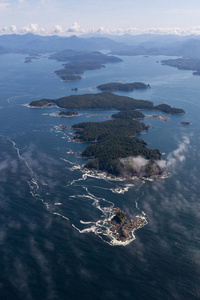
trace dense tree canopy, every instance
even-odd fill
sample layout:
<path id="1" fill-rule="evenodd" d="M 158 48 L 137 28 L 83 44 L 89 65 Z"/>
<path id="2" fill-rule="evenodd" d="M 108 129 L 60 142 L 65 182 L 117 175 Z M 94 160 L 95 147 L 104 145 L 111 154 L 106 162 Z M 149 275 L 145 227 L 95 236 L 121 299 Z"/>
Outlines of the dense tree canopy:
<path id="1" fill-rule="evenodd" d="M 122 159 L 130 157 L 139 157 L 144 158 L 149 161 L 142 172 L 142 176 L 149 176 L 162 173 L 160 167 L 153 162 L 161 158 L 161 152 L 157 149 L 153 150 L 146 147 L 147 146 L 146 142 L 141 139 L 136 138 L 135 136 L 145 130 L 148 130 L 148 126 L 136 120 L 144 118 L 144 114 L 138 111 L 138 109 L 159 110 L 169 114 L 180 114 L 184 113 L 184 110 L 172 107 L 166 104 L 156 105 L 155 107 L 151 101 L 138 100 L 128 97 L 115 95 L 104 91 L 104 93 L 79 95 L 73 95 L 53 100 L 43 99 L 38 101 L 34 101 L 29 104 L 32 106 L 37 106 L 41 107 L 47 105 L 52 105 L 54 104 L 62 108 L 82 110 L 87 109 L 116 109 L 121 111 L 113 115 L 113 119 L 102 122 L 85 122 L 73 125 L 73 129 L 76 130 L 74 139 L 84 142 L 94 143 L 89 146 L 83 151 L 82 156 L 89 159 L 85 167 L 98 170 L 105 171 L 110 174 L 121 175 L 123 169 L 129 176 L 138 175 L 134 168 L 133 164 L 131 164 L 124 166 L 121 160 Z M 73 112 L 61 112 L 61 115 L 73 115 Z"/>
<path id="2" fill-rule="evenodd" d="M 132 83 L 124 83 L 126 84 L 118 83 L 111 83 L 103 84 L 96 87 L 102 91 L 132 91 L 136 89 L 146 89 L 150 87 L 150 86 L 141 82 L 136 82 Z"/>

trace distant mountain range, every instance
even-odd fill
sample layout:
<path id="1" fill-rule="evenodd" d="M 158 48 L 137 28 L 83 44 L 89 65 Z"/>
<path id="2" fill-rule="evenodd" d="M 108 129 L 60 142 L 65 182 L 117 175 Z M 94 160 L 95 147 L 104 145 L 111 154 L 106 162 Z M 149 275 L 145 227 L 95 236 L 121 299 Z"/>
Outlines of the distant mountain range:
<path id="1" fill-rule="evenodd" d="M 181 56 L 190 58 L 195 59 L 200 59 L 200 36 L 187 36 L 165 35 L 149 35 L 131 36 L 125 35 L 127 36 L 123 36 L 115 40 L 126 42 L 126 46 L 119 49 L 115 49 L 111 54 L 124 55 L 162 55 L 177 56 Z"/>
<path id="2" fill-rule="evenodd" d="M 9 35 L 4 35 L 0 36 L 0 53 L 10 52 L 21 53 L 25 53 L 33 55 L 44 53 L 49 53 L 56 52 L 68 49 L 73 50 L 89 51 L 98 50 L 109 50 L 120 49 L 126 46 L 122 43 L 116 42 L 110 39 L 105 37 L 101 37 L 83 38 L 75 36 L 67 37 L 60 37 L 55 35 L 53 36 L 41 36 L 32 34 L 28 33 L 30 34 L 20 35 L 15 34 Z"/>
<path id="3" fill-rule="evenodd" d="M 12 35 L 0 35 L 0 54 L 12 52 L 17 53 L 24 53 L 32 55 L 57 52 L 68 49 L 73 50 L 89 51 L 102 50 L 109 50 L 112 54 L 121 55 L 165 55 L 182 56 L 191 58 L 200 59 L 200 36 L 157 35 L 150 34 L 136 35 L 108 35 L 104 36 L 100 35 L 96 36 L 87 35 L 81 36 L 62 37 L 54 35 L 55 36 L 40 36 L 29 33 L 24 35 L 10 34 Z"/>

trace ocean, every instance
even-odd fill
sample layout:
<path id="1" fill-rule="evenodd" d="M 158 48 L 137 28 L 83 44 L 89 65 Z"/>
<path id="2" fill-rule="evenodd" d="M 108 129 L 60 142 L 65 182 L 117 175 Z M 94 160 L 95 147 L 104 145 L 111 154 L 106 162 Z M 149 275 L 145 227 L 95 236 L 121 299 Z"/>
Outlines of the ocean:
<path id="1" fill-rule="evenodd" d="M 86 71 L 80 82 L 62 82 L 54 72 L 62 67 L 61 63 L 48 59 L 48 54 L 28 64 L 24 63 L 25 55 L 17 54 L 8 54 L 0 56 L 0 200 L 0 254 L 0 298 L 4 300 L 44 299 L 73 300 L 129 299 L 133 300 L 166 299 L 200 299 L 200 187 L 199 183 L 200 159 L 199 113 L 200 109 L 200 77 L 192 75 L 192 71 L 180 70 L 160 64 L 161 60 L 169 58 L 165 56 L 135 57 L 122 57 L 123 63 L 109 64 L 101 70 Z M 106 121 L 115 111 L 79 111 L 79 117 L 61 118 L 53 115 L 61 110 L 57 107 L 40 109 L 27 107 L 31 101 L 46 98 L 54 99 L 72 94 L 95 93 L 99 92 L 95 87 L 101 84 L 116 81 L 124 83 L 139 81 L 150 84 L 151 89 L 126 93 L 118 92 L 117 95 L 127 95 L 137 99 L 150 100 L 157 104 L 165 103 L 186 110 L 186 115 L 165 116 L 170 120 L 145 119 L 145 123 L 151 126 L 147 134 L 138 136 L 148 142 L 150 148 L 158 148 L 163 154 L 163 159 L 167 172 L 167 178 L 158 178 L 153 181 L 134 179 L 119 181 L 113 180 L 91 173 L 87 174 L 83 173 L 83 166 L 86 161 L 78 156 L 88 144 L 72 143 L 73 130 L 69 127 L 76 123 L 87 121 Z M 133 233 L 132 238 L 123 244 L 117 243 L 110 234 L 104 219 L 111 214 L 113 207 L 120 207 L 130 218 L 141 213 L 146 217 L 147 224 Z M 190 126 L 180 126 L 183 121 L 192 122 Z M 153 111 L 144 111 L 147 116 Z M 78 92 L 70 90 L 78 87 Z M 67 126 L 63 131 L 61 125 Z"/>

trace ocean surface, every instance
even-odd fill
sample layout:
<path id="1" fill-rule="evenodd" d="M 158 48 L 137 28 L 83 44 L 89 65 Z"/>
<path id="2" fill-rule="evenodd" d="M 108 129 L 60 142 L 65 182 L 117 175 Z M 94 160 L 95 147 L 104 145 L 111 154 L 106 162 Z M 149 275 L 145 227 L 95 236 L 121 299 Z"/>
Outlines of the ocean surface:
<path id="1" fill-rule="evenodd" d="M 93 300 L 125 299 L 138 300 L 153 299 L 166 300 L 174 299 L 187 300 L 200 299 L 200 187 L 199 183 L 200 165 L 200 142 L 199 129 L 200 97 L 200 77 L 192 75 L 192 71 L 186 71 L 162 65 L 160 61 L 167 58 L 163 56 L 141 57 L 122 57 L 123 63 L 109 64 L 101 70 L 87 71 L 80 82 L 62 82 L 53 71 L 61 69 L 61 63 L 50 60 L 45 56 L 28 64 L 24 63 L 25 55 L 8 54 L 0 56 L 0 220 L 0 300 L 42 300 L 46 299 Z M 117 81 L 124 83 L 140 81 L 151 85 L 151 89 L 117 94 L 126 95 L 137 99 L 150 100 L 157 104 L 165 103 L 185 109 L 186 114 L 182 116 L 166 116 L 170 119 L 166 122 L 155 119 L 145 119 L 145 123 L 153 126 L 146 134 L 139 136 L 148 142 L 150 148 L 158 148 L 163 153 L 163 159 L 167 172 L 167 179 L 158 178 L 153 181 L 133 180 L 116 181 L 92 174 L 83 174 L 84 160 L 78 156 L 87 145 L 71 142 L 73 132 L 70 125 L 85 121 L 105 121 L 116 111 L 79 111 L 80 117 L 60 118 L 53 115 L 61 110 L 56 107 L 39 109 L 26 106 L 30 101 L 45 98 L 57 98 L 72 94 L 97 93 L 96 85 Z M 134 232 L 131 239 L 124 244 L 117 243 L 110 234 L 104 220 L 112 213 L 112 207 L 119 207 L 125 211 L 129 217 L 142 214 L 146 217 L 148 224 Z M 181 121 L 192 122 L 191 126 L 180 126 Z M 73 87 L 78 87 L 78 92 L 70 91 Z M 62 130 L 61 125 L 67 126 L 67 130 Z M 148 115 L 152 111 L 143 111 Z"/>

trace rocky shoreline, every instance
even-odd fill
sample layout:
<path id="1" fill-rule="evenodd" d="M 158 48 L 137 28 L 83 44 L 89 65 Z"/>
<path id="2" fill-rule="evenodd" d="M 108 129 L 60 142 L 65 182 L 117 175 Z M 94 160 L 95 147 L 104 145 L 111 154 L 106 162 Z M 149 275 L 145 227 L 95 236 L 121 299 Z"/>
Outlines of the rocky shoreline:
<path id="1" fill-rule="evenodd" d="M 166 171 L 164 170 L 162 174 L 158 175 L 158 174 L 147 176 L 148 177 L 134 175 L 132 176 L 122 177 L 124 176 L 119 176 L 107 173 L 107 172 L 93 169 L 89 169 L 85 167 L 84 167 L 82 171 L 86 176 L 89 176 L 94 177 L 98 179 L 105 179 L 115 181 L 135 180 L 152 181 L 157 178 L 164 179 L 168 177 L 168 175 Z"/>
<path id="2" fill-rule="evenodd" d="M 146 218 L 142 215 L 138 215 L 133 218 L 134 219 L 128 220 L 128 219 L 126 216 L 126 215 L 121 209 L 117 207 L 112 209 L 115 214 L 111 219 L 106 222 L 110 225 L 111 225 L 110 230 L 112 232 L 116 234 L 116 237 L 117 241 L 124 242 L 128 241 L 126 240 L 130 238 L 131 238 L 131 232 L 132 232 L 146 225 L 148 223 L 147 222 Z"/>
<path id="3" fill-rule="evenodd" d="M 147 115 L 146 118 L 151 119 L 158 119 L 160 121 L 169 121 L 169 118 L 164 117 L 166 116 L 154 115 Z"/>

